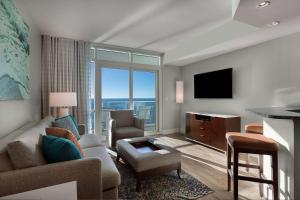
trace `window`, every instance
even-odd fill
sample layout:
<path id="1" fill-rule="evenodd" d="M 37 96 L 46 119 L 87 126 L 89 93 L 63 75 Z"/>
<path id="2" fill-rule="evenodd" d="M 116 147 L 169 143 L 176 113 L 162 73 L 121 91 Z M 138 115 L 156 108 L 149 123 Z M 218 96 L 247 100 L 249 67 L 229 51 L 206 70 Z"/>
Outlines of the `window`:
<path id="1" fill-rule="evenodd" d="M 154 56 L 150 55 L 140 54 L 133 53 L 132 56 L 132 62 L 137 64 L 152 65 L 156 66 L 160 66 L 160 56 Z"/>
<path id="2" fill-rule="evenodd" d="M 110 111 L 115 110 L 123 110 L 130 109 L 130 73 L 128 69 L 109 68 L 103 67 L 101 70 L 101 108 L 101 118 L 102 128 L 101 126 L 102 135 L 105 136 L 108 134 L 109 121 L 109 117 Z"/>
<path id="3" fill-rule="evenodd" d="M 155 132 L 158 128 L 158 101 L 157 94 L 158 92 L 157 79 L 161 62 L 161 56 L 142 53 L 126 50 L 125 51 L 96 47 L 90 49 L 90 56 L 91 60 L 90 67 L 90 87 L 89 89 L 90 97 L 88 118 L 89 122 L 89 133 L 95 133 L 95 131 L 103 136 L 107 136 L 109 111 L 113 110 L 128 109 L 133 109 L 135 116 L 144 119 L 146 131 Z"/>
<path id="4" fill-rule="evenodd" d="M 88 115 L 87 117 L 89 125 L 88 126 L 88 133 L 93 134 L 95 129 L 95 123 L 94 125 L 95 119 L 95 62 L 91 61 L 90 64 L 90 77 L 89 82 L 90 80 L 89 87 L 89 99 L 90 101 L 88 103 Z"/>
<path id="5" fill-rule="evenodd" d="M 130 53 L 128 52 L 119 51 L 104 49 L 97 49 L 97 60 L 101 60 L 112 61 L 128 63 L 130 62 Z"/>
<path id="6" fill-rule="evenodd" d="M 108 49 L 98 48 L 91 48 L 91 59 L 93 60 L 95 59 L 101 61 L 110 61 L 124 63 L 140 64 L 145 65 L 156 66 L 160 66 L 161 64 L 161 56 L 159 55 L 155 55 L 140 53 L 128 51 L 124 51 Z M 95 54 L 95 50 L 96 52 L 96 57 Z"/>
<path id="7" fill-rule="evenodd" d="M 157 102 L 156 95 L 157 97 L 156 84 L 156 73 L 155 71 L 133 70 L 132 73 L 132 79 L 133 105 L 134 113 L 136 117 L 144 119 L 144 126 L 146 131 L 154 131 L 156 130 L 157 108 Z"/>

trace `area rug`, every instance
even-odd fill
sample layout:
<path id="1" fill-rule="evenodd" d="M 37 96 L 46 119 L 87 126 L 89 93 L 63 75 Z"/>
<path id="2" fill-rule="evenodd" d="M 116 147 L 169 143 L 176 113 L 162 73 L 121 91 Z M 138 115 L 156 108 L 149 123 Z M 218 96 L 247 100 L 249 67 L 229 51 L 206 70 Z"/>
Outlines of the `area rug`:
<path id="1" fill-rule="evenodd" d="M 115 162 L 118 169 L 121 175 L 121 184 L 119 188 L 119 199 L 123 199 L 154 200 L 160 200 L 158 199 L 169 200 L 198 199 L 209 194 L 214 191 L 208 187 L 197 180 L 190 175 L 184 172 L 181 173 L 181 179 L 178 178 L 176 171 L 173 171 L 167 174 L 159 176 L 154 176 L 146 179 L 142 181 L 141 192 L 135 192 L 136 180 L 133 172 L 129 169 L 127 165 L 119 162 Z"/>

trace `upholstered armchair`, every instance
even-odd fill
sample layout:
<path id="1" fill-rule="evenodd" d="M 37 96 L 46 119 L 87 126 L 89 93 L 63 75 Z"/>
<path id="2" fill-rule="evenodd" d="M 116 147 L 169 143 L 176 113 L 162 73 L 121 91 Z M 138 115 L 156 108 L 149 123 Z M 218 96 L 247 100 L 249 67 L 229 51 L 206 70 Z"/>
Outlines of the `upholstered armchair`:
<path id="1" fill-rule="evenodd" d="M 140 137 L 144 136 L 144 121 L 143 119 L 139 119 L 133 116 L 133 110 L 120 110 L 116 111 L 112 111 L 110 112 L 109 131 L 109 144 L 111 148 L 115 148 L 117 140 L 127 138 Z"/>

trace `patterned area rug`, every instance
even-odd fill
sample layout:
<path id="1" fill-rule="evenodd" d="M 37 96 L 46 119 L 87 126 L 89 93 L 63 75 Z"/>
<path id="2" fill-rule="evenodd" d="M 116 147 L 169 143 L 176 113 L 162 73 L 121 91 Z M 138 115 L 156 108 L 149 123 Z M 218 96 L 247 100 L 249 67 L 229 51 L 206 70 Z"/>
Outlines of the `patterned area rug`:
<path id="1" fill-rule="evenodd" d="M 132 171 L 124 164 L 119 162 L 115 162 L 118 169 L 121 175 L 121 184 L 119 188 L 119 199 L 123 199 L 154 200 L 158 200 L 160 199 L 169 200 L 198 199 L 214 191 L 208 187 L 197 180 L 188 174 L 184 172 L 181 173 L 181 179 L 179 179 L 175 170 L 167 174 L 159 176 L 150 177 L 147 179 L 142 181 L 141 192 L 136 192 L 135 189 L 136 184 L 136 180 Z"/>

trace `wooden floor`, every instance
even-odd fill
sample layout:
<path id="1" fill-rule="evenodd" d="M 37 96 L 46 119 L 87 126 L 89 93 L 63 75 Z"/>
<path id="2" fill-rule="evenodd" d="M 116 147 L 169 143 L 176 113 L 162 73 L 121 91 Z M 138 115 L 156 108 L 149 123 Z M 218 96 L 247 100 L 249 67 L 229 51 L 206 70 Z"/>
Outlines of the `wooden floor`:
<path id="1" fill-rule="evenodd" d="M 162 143 L 169 146 L 173 147 L 182 152 L 182 166 L 183 170 L 191 175 L 214 190 L 215 192 L 204 197 L 200 200 L 227 200 L 233 199 L 232 191 L 227 193 L 227 185 L 226 162 L 226 158 L 225 154 L 198 144 L 186 140 L 183 136 L 178 134 L 172 135 L 164 135 L 158 136 L 158 140 Z M 259 195 L 258 184 L 244 181 L 239 181 L 239 199 L 244 200 L 251 200 L 249 199 L 257 200 L 262 199 Z M 254 170 L 248 173 L 243 169 L 238 172 L 244 175 L 250 175 L 254 176 L 258 172 Z"/>

